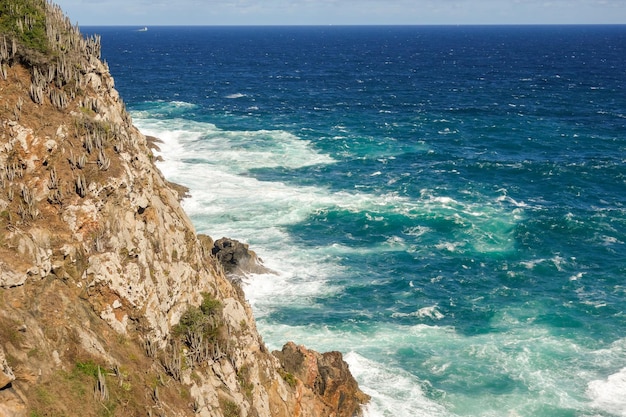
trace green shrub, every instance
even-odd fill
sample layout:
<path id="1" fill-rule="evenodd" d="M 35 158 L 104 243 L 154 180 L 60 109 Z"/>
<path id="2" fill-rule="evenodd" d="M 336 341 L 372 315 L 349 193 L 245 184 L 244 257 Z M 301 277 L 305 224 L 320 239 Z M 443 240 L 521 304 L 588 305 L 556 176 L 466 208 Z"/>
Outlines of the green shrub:
<path id="1" fill-rule="evenodd" d="M 177 335 L 183 335 L 187 333 L 195 331 L 204 327 L 205 321 L 205 316 L 199 308 L 193 306 L 188 308 L 182 316 L 179 322 L 175 327 L 174 332 Z"/>
<path id="2" fill-rule="evenodd" d="M 217 299 L 213 298 L 210 293 L 202 292 L 203 300 L 200 306 L 201 311 L 206 315 L 209 316 L 219 312 L 222 307 L 221 302 Z"/>
<path id="3" fill-rule="evenodd" d="M 297 383 L 296 377 L 292 374 L 283 370 L 279 370 L 278 372 L 283 379 L 290 387 L 295 388 L 295 387 Z"/>
<path id="4" fill-rule="evenodd" d="M 99 365 L 90 360 L 85 362 L 77 362 L 75 365 L 75 373 L 79 373 L 84 375 L 91 376 L 97 379 Z"/>
<path id="5" fill-rule="evenodd" d="M 26 48 L 43 53 L 47 52 L 48 48 L 48 41 L 46 33 L 46 24 L 45 1 L 41 0 L 0 0 L 0 33 L 13 37 Z"/>

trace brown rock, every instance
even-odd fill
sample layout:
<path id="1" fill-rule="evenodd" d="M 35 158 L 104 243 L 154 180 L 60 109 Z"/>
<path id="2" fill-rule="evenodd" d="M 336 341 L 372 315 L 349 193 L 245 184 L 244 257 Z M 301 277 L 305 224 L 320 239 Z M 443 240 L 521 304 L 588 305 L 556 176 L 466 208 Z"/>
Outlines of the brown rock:
<path id="1" fill-rule="evenodd" d="M 280 361 L 285 373 L 293 375 L 301 381 L 304 386 L 312 390 L 317 397 L 327 406 L 329 415 L 340 417 L 351 417 L 363 415 L 361 406 L 369 401 L 370 397 L 360 390 L 356 381 L 350 372 L 348 364 L 344 361 L 341 353 L 334 351 L 321 354 L 312 350 L 308 350 L 303 346 L 297 346 L 292 342 L 288 342 L 281 351 L 272 352 Z"/>
<path id="2" fill-rule="evenodd" d="M 15 376 L 12 370 L 9 366 L 6 360 L 4 350 L 0 345 L 0 389 L 2 389 L 15 380 Z"/>
<path id="3" fill-rule="evenodd" d="M 266 273 L 271 272 L 268 268 L 264 267 L 254 251 L 250 250 L 247 244 L 242 243 L 236 240 L 223 237 L 215 242 L 212 250 L 212 254 L 217 257 L 218 261 L 222 264 L 226 273 L 238 275 L 244 275 L 248 273 Z"/>

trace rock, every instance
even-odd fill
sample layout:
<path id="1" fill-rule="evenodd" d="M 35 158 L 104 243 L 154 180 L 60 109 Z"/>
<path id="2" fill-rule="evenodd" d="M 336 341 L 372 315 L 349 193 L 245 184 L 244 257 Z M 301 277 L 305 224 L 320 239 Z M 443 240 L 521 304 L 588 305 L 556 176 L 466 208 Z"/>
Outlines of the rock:
<path id="1" fill-rule="evenodd" d="M 283 347 L 282 351 L 276 351 L 272 353 L 279 359 L 285 373 L 295 376 L 308 388 L 312 390 L 330 409 L 333 415 L 337 417 L 350 417 L 362 415 L 361 406 L 369 401 L 370 397 L 359 389 L 356 381 L 350 372 L 348 364 L 344 361 L 341 353 L 335 351 L 321 354 L 290 342 Z"/>
<path id="2" fill-rule="evenodd" d="M 98 61 L 99 38 L 84 40 L 53 5 L 47 2 L 35 2 L 46 10 L 46 23 L 72 42 L 50 47 L 56 56 L 41 59 L 46 62 L 66 62 L 67 68 L 80 68 L 67 82 L 80 87 L 61 110 L 48 99 L 39 104 L 25 102 L 20 119 L 14 120 L 13 106 L 28 96 L 35 69 L 45 68 L 28 61 L 9 66 L 10 77 L 0 80 L 0 90 L 7 105 L 0 108 L 0 163 L 3 167 L 0 185 L 0 351 L 0 416 L 70 415 L 80 403 L 82 415 L 102 414 L 102 404 L 84 400 L 69 378 L 58 378 L 60 371 L 69 372 L 85 361 L 115 371 L 124 395 L 109 401 L 123 415 L 142 415 L 165 409 L 170 416 L 187 416 L 193 408 L 199 416 L 245 415 L 263 417 L 344 417 L 357 413 L 362 395 L 338 352 L 322 355 L 293 345 L 283 356 L 289 359 L 282 368 L 277 358 L 268 351 L 256 329 L 251 308 L 236 280 L 223 274 L 271 273 L 245 244 L 229 239 L 213 240 L 197 233 L 180 203 L 189 190 L 166 181 L 154 163 L 152 151 L 157 149 L 132 123 L 105 64 Z M 214 322 L 217 342 L 198 347 L 213 355 L 205 365 L 183 369 L 182 380 L 158 384 L 162 391 L 147 394 L 143 388 L 162 380 L 162 363 L 183 314 L 203 303 L 206 293 L 223 306 L 209 318 Z M 87 151 L 87 137 L 104 139 L 95 153 Z M 190 353 L 193 340 L 180 340 L 181 352 Z M 87 193 L 76 190 L 78 176 Z M 293 369 L 305 382 L 288 375 Z M 95 160 L 107 159 L 106 169 Z M 46 87 L 57 88 L 45 80 Z"/>
<path id="3" fill-rule="evenodd" d="M 57 142 L 51 139 L 49 139 L 44 144 L 48 152 L 53 152 L 57 147 Z"/>
<path id="4" fill-rule="evenodd" d="M 229 274 L 242 275 L 249 273 L 255 273 L 259 274 L 272 272 L 268 268 L 264 267 L 254 251 L 250 250 L 247 244 L 244 244 L 236 240 L 223 237 L 215 242 L 212 250 L 212 254 L 217 257 L 218 260 L 224 268 L 225 272 Z"/>
<path id="5" fill-rule="evenodd" d="M 25 417 L 29 416 L 27 407 L 24 403 L 15 393 L 11 392 L 4 392 L 0 391 L 0 416 L 5 417 Z"/>
<path id="6" fill-rule="evenodd" d="M 18 271 L 14 271 L 13 268 L 0 261 L 0 288 L 8 288 L 15 287 L 23 285 L 27 278 L 26 273 L 22 273 Z"/>
<path id="7" fill-rule="evenodd" d="M 9 366 L 6 360 L 4 350 L 0 345 L 0 390 L 4 388 L 8 385 L 15 380 L 15 376 L 12 370 Z"/>

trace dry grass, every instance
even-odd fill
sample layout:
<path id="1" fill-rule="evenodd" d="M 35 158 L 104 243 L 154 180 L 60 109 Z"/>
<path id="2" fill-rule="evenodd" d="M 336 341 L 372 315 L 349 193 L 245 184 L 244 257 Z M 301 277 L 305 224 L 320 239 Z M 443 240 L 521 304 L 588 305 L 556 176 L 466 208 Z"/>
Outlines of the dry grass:
<path id="1" fill-rule="evenodd" d="M 147 410 L 154 410 L 153 415 L 163 414 L 163 406 L 193 415 L 192 400 L 186 387 L 168 377 L 158 361 L 146 355 L 139 331 L 125 336 L 116 333 L 98 316 L 89 302 L 80 298 L 77 290 L 55 279 L 48 279 L 28 284 L 23 288 L 0 291 L 0 299 L 4 308 L 0 316 L 0 342 L 5 349 L 10 346 L 15 355 L 7 354 L 7 362 L 15 371 L 17 379 L 12 384 L 26 399 L 30 416 L 72 416 L 79 415 L 87 417 L 114 416 L 146 416 Z M 111 358 L 112 362 L 86 351 L 82 342 L 77 326 L 83 326 L 95 335 Z M 107 396 L 103 401 L 96 391 L 99 368 L 106 386 Z"/>

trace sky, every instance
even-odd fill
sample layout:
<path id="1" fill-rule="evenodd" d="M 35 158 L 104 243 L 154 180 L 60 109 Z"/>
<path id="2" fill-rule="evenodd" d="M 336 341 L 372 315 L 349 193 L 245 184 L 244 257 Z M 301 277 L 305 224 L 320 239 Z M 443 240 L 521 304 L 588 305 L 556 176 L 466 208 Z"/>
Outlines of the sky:
<path id="1" fill-rule="evenodd" d="M 626 24 L 626 0 L 55 0 L 73 22 L 82 26 L 105 25 L 129 25 L 133 26 L 168 25 L 419 25 L 444 24 L 460 25 L 467 24 Z"/>

